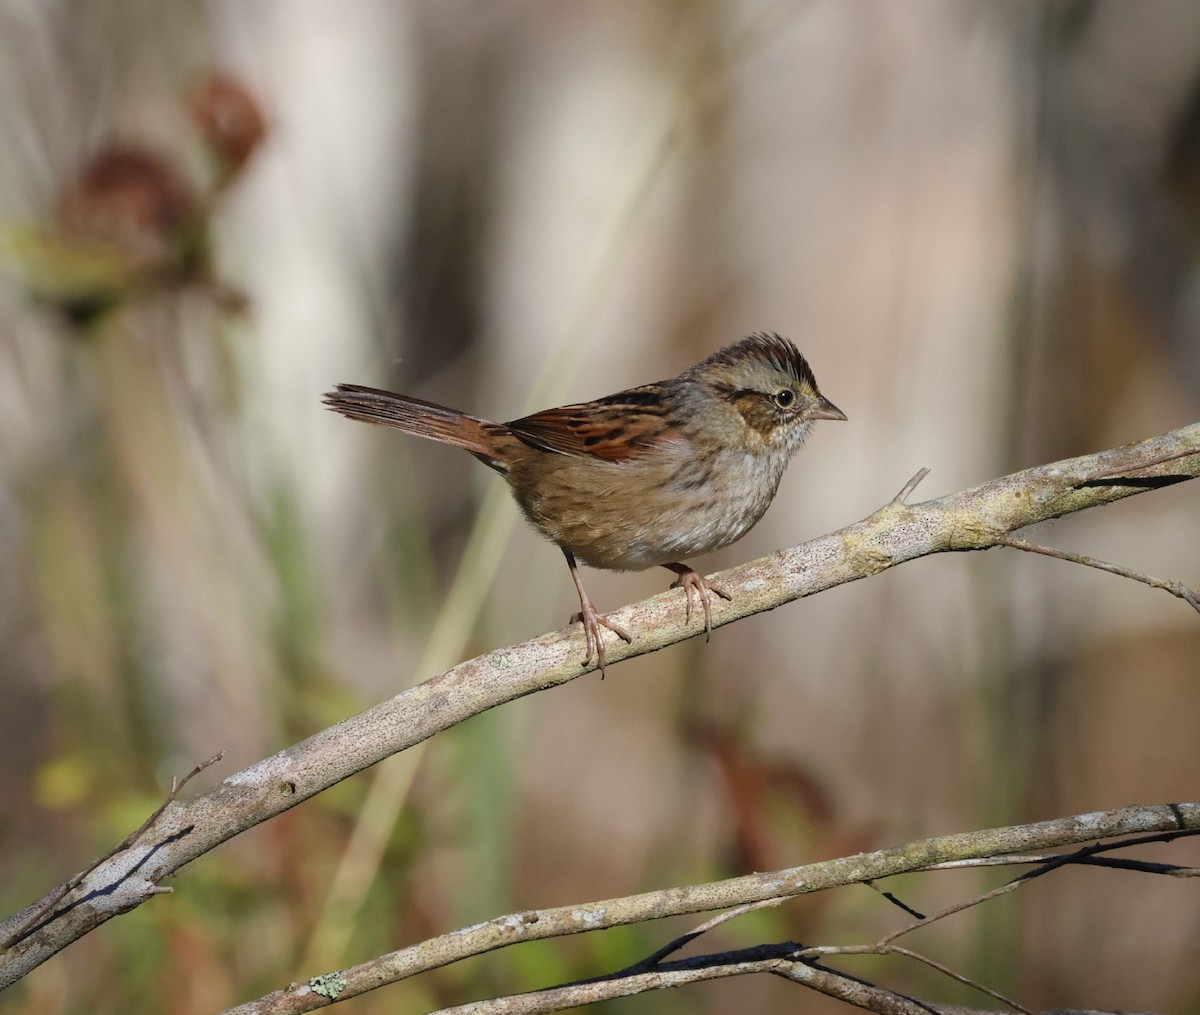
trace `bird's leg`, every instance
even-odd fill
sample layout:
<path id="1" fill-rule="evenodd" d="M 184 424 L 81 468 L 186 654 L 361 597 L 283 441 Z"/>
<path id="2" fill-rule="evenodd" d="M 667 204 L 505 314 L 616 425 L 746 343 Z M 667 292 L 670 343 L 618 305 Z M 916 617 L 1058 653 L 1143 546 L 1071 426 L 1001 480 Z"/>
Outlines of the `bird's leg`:
<path id="1" fill-rule="evenodd" d="M 690 622 L 693 592 L 698 596 L 704 613 L 706 641 L 708 641 L 711 632 L 712 620 L 711 615 L 710 592 L 728 601 L 733 597 L 720 585 L 705 578 L 688 565 L 680 563 L 668 563 L 661 565 L 680 576 L 670 587 L 682 587 L 686 594 L 685 623 Z"/>
<path id="2" fill-rule="evenodd" d="M 600 627 L 604 626 L 617 635 L 627 643 L 631 643 L 632 637 L 623 628 L 599 614 L 590 600 L 583 586 L 573 554 L 565 548 L 561 548 L 569 567 L 580 600 L 581 610 L 578 616 L 584 628 L 587 644 L 587 654 L 583 662 L 587 664 L 595 650 L 599 669 L 604 679 L 606 662 Z"/>

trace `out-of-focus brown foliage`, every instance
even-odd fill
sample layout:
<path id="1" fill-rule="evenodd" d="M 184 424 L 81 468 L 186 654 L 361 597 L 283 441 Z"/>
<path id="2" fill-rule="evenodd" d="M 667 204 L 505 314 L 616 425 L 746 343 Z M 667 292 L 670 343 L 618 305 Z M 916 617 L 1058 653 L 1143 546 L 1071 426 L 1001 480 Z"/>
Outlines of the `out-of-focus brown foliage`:
<path id="1" fill-rule="evenodd" d="M 218 72 L 207 76 L 191 97 L 190 111 L 212 165 L 203 175 L 192 171 L 180 155 L 155 151 L 138 141 L 112 138 L 86 157 L 76 173 L 61 186 L 51 223 L 12 225 L 7 232 L 7 248 L 33 296 L 60 309 L 71 320 L 82 325 L 133 298 L 178 290 L 192 284 L 204 285 L 224 309 L 242 309 L 245 300 L 234 290 L 213 282 L 209 242 L 214 197 L 238 176 L 265 136 L 267 126 L 257 103 L 247 89 L 229 76 Z"/>
<path id="2" fill-rule="evenodd" d="M 238 175 L 267 135 L 267 125 L 259 104 L 245 86 L 226 74 L 215 72 L 206 78 L 191 96 L 190 111 L 217 163 L 218 171 L 216 189 L 224 187 Z"/>
<path id="3" fill-rule="evenodd" d="M 124 250 L 132 262 L 140 265 L 166 261 L 165 236 L 182 228 L 187 217 L 195 212 L 195 199 L 177 172 L 165 159 L 137 146 L 114 143 L 103 148 L 84 165 L 77 178 L 65 187 L 58 202 L 56 221 L 65 238 L 73 241 L 109 244 Z"/>

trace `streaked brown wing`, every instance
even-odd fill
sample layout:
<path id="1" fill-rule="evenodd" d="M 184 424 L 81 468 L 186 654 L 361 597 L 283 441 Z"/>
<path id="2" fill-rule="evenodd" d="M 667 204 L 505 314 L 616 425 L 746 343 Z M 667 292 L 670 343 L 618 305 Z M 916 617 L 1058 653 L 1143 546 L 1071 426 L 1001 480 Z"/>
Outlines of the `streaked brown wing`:
<path id="1" fill-rule="evenodd" d="M 591 402 L 549 409 L 506 424 L 513 434 L 526 444 L 544 450 L 577 457 L 595 457 L 610 461 L 633 459 L 655 445 L 679 437 L 679 421 L 671 412 L 672 404 L 659 385 L 647 385 Z"/>

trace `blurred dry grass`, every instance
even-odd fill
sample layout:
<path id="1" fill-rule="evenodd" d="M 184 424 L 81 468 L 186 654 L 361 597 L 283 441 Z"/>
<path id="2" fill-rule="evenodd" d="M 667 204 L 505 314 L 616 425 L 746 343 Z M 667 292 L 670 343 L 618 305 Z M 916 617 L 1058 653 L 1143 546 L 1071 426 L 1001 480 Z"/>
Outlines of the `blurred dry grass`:
<path id="1" fill-rule="evenodd" d="M 1200 417 L 1200 9 L 1185 0 L 1066 2 L 512 2 L 53 3 L 0 1 L 0 221 L 44 224 L 81 164 L 107 140 L 133 141 L 198 172 L 183 97 L 214 66 L 241 77 L 267 111 L 267 143 L 204 214 L 216 278 L 249 297 L 245 315 L 230 315 L 201 280 L 157 288 L 80 327 L 30 295 L 10 259 L 0 292 L 0 904 L 16 909 L 137 825 L 174 774 L 222 748 L 229 772 L 418 678 L 483 490 L 495 481 L 466 457 L 351 425 L 321 410 L 318 394 L 339 380 L 390 386 L 501 418 L 516 416 L 538 377 L 542 404 L 585 398 L 671 373 L 749 330 L 776 329 L 797 340 L 851 424 L 817 432 L 761 526 L 707 568 L 794 543 L 868 513 L 925 464 L 927 497 L 1029 465 L 1146 436 Z M 12 1012 L 211 1011 L 292 980 L 512 909 L 567 903 L 827 856 L 913 837 L 1119 805 L 1196 798 L 1200 782 L 1200 632 L 1186 608 L 1142 587 L 1052 561 L 996 553 L 923 561 L 660 654 L 485 715 L 428 745 L 368 878 L 365 904 L 312 943 L 372 776 L 365 775 L 257 830 L 187 872 L 175 891 L 74 945 L 3 998 Z M 1186 884 L 1084 870 L 1041 881 L 1021 898 L 932 930 L 924 948 L 1030 1005 L 1200 1008 L 1200 909 Z M 348 1003 L 349 1012 L 410 1011 L 594 973 L 649 952 L 678 928 L 654 927 L 501 953 Z M 1041 539 L 1198 584 L 1197 492 L 1184 484 L 1047 528 Z M 478 618 L 460 609 L 461 656 L 562 624 L 572 595 L 556 551 L 515 527 Z M 724 939 L 867 940 L 897 918 L 866 892 L 809 900 L 727 925 Z M 799 1003 L 793 987 L 763 979 L 614 1003 L 621 1012 L 768 1011 Z M 996 876 L 910 878 L 903 895 L 928 910 Z M 589 576 L 593 597 L 610 606 L 661 588 L 659 575 Z M 972 1002 L 909 966 L 863 966 L 909 991 Z"/>

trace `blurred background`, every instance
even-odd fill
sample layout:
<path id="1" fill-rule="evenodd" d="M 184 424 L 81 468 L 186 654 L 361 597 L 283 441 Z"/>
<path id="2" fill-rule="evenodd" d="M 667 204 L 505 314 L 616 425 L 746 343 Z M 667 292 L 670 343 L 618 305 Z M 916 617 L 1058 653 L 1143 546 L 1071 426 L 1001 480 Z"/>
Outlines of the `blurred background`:
<path id="1" fill-rule="evenodd" d="M 851 523 L 888 501 L 922 465 L 933 469 L 913 499 L 937 496 L 1022 468 L 1143 438 L 1200 419 L 1200 6 L 1189 1 L 701 0 L 206 2 L 0 0 L 0 904 L 10 913 L 115 844 L 158 804 L 173 775 L 224 749 L 201 788 L 459 660 L 564 625 L 575 599 L 560 553 L 521 524 L 499 480 L 464 454 L 349 422 L 322 409 L 319 395 L 339 380 L 394 388 L 500 419 L 669 376 L 744 333 L 774 329 L 795 340 L 850 423 L 818 426 L 764 521 L 738 545 L 697 563 L 709 572 Z M 190 867 L 166 896 L 100 928 L 9 990 L 0 1005 L 16 1013 L 211 1012 L 288 983 L 513 910 L 579 902 L 821 859 L 937 834 L 1200 795 L 1200 622 L 1184 604 L 1142 585 L 1046 558 L 996 551 L 920 561 L 737 625 L 484 715 L 259 827 Z M 1034 1007 L 1200 1008 L 1200 901 L 1187 881 L 1077 868 L 921 933 L 910 945 Z M 699 918 L 505 950 L 349 1001 L 347 1012 L 412 1012 L 618 969 L 699 922 Z M 1200 488 L 1186 483 L 1040 528 L 1032 538 L 1200 586 Z M 730 923 L 701 942 L 704 952 L 764 941 L 869 942 L 905 917 L 865 888 L 810 898 Z M 610 1003 L 611 1012 L 840 1011 L 843 1007 L 764 976 Z M 855 960 L 843 968 L 933 1000 L 981 1005 L 986 1000 L 903 960 Z M 998 871 L 910 877 L 888 886 L 925 912 L 1002 882 Z M 663 590 L 669 575 L 586 574 L 601 610 Z M 1200 864 L 1200 849 L 1184 841 L 1143 856 Z"/>

